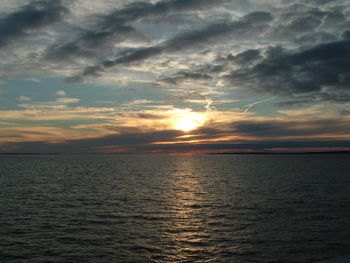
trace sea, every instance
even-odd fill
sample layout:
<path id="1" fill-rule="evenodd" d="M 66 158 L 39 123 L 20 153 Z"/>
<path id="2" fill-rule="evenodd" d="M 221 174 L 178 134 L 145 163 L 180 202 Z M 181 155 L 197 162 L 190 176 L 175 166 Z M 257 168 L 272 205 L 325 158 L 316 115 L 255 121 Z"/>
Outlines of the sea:
<path id="1" fill-rule="evenodd" d="M 0 262 L 8 263 L 81 262 L 87 263 L 132 262 L 168 262 L 291 263 L 350 262 L 350 154 L 274 154 L 270 155 L 256 154 L 170 155 L 10 155 L 2 154 L 0 158 Z"/>

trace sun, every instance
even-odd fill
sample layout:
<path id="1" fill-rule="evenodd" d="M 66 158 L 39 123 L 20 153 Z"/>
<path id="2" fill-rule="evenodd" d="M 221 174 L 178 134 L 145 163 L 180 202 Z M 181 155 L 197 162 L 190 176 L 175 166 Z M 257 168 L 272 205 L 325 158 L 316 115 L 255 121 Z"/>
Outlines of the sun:
<path id="1" fill-rule="evenodd" d="M 175 128 L 182 131 L 187 132 L 191 131 L 201 126 L 205 123 L 205 121 L 204 117 L 198 114 L 190 113 L 188 114 L 186 114 L 178 118 L 175 123 Z"/>

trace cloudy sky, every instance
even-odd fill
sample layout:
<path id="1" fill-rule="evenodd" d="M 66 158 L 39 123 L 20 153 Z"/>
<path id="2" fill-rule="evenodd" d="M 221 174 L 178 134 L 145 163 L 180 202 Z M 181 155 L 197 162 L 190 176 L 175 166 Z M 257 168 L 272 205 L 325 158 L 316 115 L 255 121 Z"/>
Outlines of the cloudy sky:
<path id="1" fill-rule="evenodd" d="M 158 0 L 139 1 L 127 0 L 13 0 L 0 2 L 0 152 L 127 153 L 185 153 L 275 151 L 307 151 L 350 150 L 350 4 L 348 0 Z"/>

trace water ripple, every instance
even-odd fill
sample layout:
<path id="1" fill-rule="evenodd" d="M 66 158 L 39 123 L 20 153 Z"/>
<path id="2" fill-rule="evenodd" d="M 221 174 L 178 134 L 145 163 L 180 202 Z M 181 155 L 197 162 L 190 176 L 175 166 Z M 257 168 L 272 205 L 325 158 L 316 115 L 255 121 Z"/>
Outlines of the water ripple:
<path id="1" fill-rule="evenodd" d="M 156 262 L 234 262 L 241 263 L 256 262 L 311 263 L 350 253 L 350 244 L 349 177 L 350 163 L 347 156 L 292 156 L 226 155 L 188 156 L 106 156 L 99 155 L 69 156 L 8 156 L 2 155 L 0 161 L 0 207 L 1 211 L 0 234 L 1 260 L 6 263 L 29 262 Z"/>

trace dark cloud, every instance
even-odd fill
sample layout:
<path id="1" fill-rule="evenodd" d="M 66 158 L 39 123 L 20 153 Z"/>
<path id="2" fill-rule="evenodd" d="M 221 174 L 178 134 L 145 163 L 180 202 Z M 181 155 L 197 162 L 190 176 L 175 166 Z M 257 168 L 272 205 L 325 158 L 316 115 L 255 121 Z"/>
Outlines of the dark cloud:
<path id="1" fill-rule="evenodd" d="M 350 41 L 350 30 L 346 30 L 348 31 L 344 31 L 342 35 L 344 39 L 349 39 Z"/>
<path id="2" fill-rule="evenodd" d="M 0 147 L 0 151 L 7 152 L 10 148 L 10 152 L 27 153 L 79 153 L 100 152 L 104 150 L 117 149 L 122 149 L 129 153 L 158 152 L 175 152 L 179 153 L 184 152 L 199 151 L 222 150 L 238 150 L 261 151 L 277 148 L 293 148 L 302 150 L 303 148 L 314 147 L 350 147 L 350 140 L 344 140 L 301 139 L 291 140 L 275 139 L 265 140 L 242 140 L 228 141 L 216 143 L 202 143 L 190 144 L 186 142 L 174 144 L 152 144 L 152 142 L 163 141 L 163 142 L 172 141 L 176 141 L 176 137 L 183 134 L 177 131 L 164 131 L 160 132 L 140 133 L 134 133 L 118 135 L 113 135 L 105 137 L 90 139 L 72 140 L 59 143 L 37 142 L 24 142 L 8 143 Z"/>
<path id="3" fill-rule="evenodd" d="M 102 67 L 100 66 L 88 66 L 90 67 L 86 67 L 84 71 L 79 75 L 74 76 L 66 78 L 65 81 L 67 83 L 76 83 L 81 82 L 84 78 L 90 76 L 88 77 L 94 76 L 92 77 L 97 77 L 101 76 L 100 72 L 102 71 Z"/>
<path id="4" fill-rule="evenodd" d="M 313 45 L 323 43 L 339 40 L 340 34 L 350 26 L 350 22 L 347 18 L 346 12 L 344 6 L 335 6 L 326 8 L 318 6 L 312 6 L 304 4 L 294 4 L 285 9 L 280 10 L 276 16 L 275 22 L 269 36 L 272 40 L 293 42 L 301 46 Z"/>
<path id="5" fill-rule="evenodd" d="M 282 16 L 282 19 L 286 19 L 289 23 L 284 22 L 286 26 L 280 27 L 276 28 L 281 31 L 280 34 L 286 34 L 285 38 L 286 37 L 290 36 L 294 36 L 297 34 L 316 30 L 317 26 L 321 24 L 322 20 L 326 14 L 325 12 L 320 11 L 316 9 L 312 9 L 312 10 L 301 13 L 303 14 L 298 13 L 294 13 L 292 14 L 288 13 Z"/>
<path id="6" fill-rule="evenodd" d="M 329 33 L 323 32 L 314 32 L 316 33 L 305 34 L 294 40 L 294 42 L 300 46 L 313 45 L 316 43 L 328 43 L 333 42 L 339 40 L 335 35 Z"/>
<path id="7" fill-rule="evenodd" d="M 323 5 L 337 1 L 335 0 L 306 0 L 306 1 L 304 0 L 302 1 L 308 4 L 312 4 L 317 6 L 319 5 Z"/>
<path id="8" fill-rule="evenodd" d="M 232 72 L 227 78 L 232 84 L 243 87 L 262 92 L 269 92 L 273 94 L 285 96 L 308 95 L 317 96 L 317 100 L 326 100 L 330 101 L 339 99 L 339 95 L 343 96 L 349 94 L 350 76 L 349 68 L 350 66 L 350 40 L 343 40 L 325 44 L 321 44 L 309 49 L 298 52 L 289 52 L 281 48 L 274 48 L 269 50 L 266 57 L 263 61 L 252 67 L 239 69 Z"/>
<path id="9" fill-rule="evenodd" d="M 229 65 L 235 64 L 241 67 L 251 66 L 259 61 L 263 59 L 263 57 L 260 50 L 254 49 L 250 49 L 236 55 L 230 54 L 219 58 L 214 62 L 210 64 L 206 64 L 200 65 L 193 69 L 184 71 L 182 70 L 177 72 L 170 76 L 160 78 L 160 82 L 165 82 L 171 84 L 178 84 L 182 82 L 187 80 L 210 81 L 214 79 L 220 73 L 227 69 Z"/>
<path id="10" fill-rule="evenodd" d="M 350 115 L 350 110 L 341 110 L 340 113 L 341 115 L 345 115 L 346 116 Z"/>
<path id="11" fill-rule="evenodd" d="M 172 84 L 178 84 L 184 81 L 189 80 L 195 80 L 199 81 L 203 80 L 205 81 L 209 81 L 213 78 L 208 74 L 200 72 L 188 71 L 178 71 L 174 76 L 166 78 L 161 79 L 161 81 Z"/>
<path id="12" fill-rule="evenodd" d="M 218 41 L 219 38 L 226 37 L 229 35 L 234 36 L 240 39 L 245 39 L 255 37 L 265 31 L 268 26 L 268 22 L 272 20 L 271 14 L 264 12 L 255 12 L 247 15 L 236 21 L 224 21 L 212 24 L 200 29 L 179 34 L 172 38 L 156 46 L 135 49 L 131 49 L 121 52 L 117 58 L 113 60 L 105 60 L 101 65 L 93 67 L 95 70 L 91 71 L 92 66 L 88 68 L 81 74 L 68 79 L 68 81 L 80 81 L 88 76 L 95 76 L 105 68 L 113 67 L 118 65 L 139 62 L 164 53 L 171 53 L 181 51 L 185 49 L 202 47 L 207 45 L 212 41 Z"/>
<path id="13" fill-rule="evenodd" d="M 193 47 L 195 45 L 208 44 L 208 42 L 214 38 L 215 42 L 219 40 L 218 38 L 229 34 L 234 37 L 238 39 L 245 39 L 255 37 L 260 34 L 264 32 L 267 28 L 268 24 L 272 19 L 272 14 L 265 12 L 254 12 L 243 16 L 239 21 L 225 21 L 208 25 L 208 26 L 202 29 L 197 30 L 178 35 L 164 43 L 164 50 L 170 52 L 177 51 Z"/>
<path id="14" fill-rule="evenodd" d="M 220 60 L 228 61 L 232 62 L 238 65 L 243 66 L 251 65 L 251 63 L 252 63 L 262 58 L 262 57 L 260 54 L 260 50 L 251 49 L 246 51 L 245 51 L 236 55 L 233 55 L 231 54 Z"/>
<path id="15" fill-rule="evenodd" d="M 98 77 L 105 68 L 113 67 L 117 65 L 130 63 L 144 60 L 162 53 L 162 47 L 148 47 L 150 48 L 133 49 L 122 52 L 118 58 L 114 60 L 107 60 L 103 61 L 101 65 L 93 66 L 86 67 L 84 71 L 81 74 L 71 77 L 64 79 L 68 83 L 75 83 L 83 81 L 85 77 Z"/>
<path id="16" fill-rule="evenodd" d="M 137 113 L 136 116 L 138 118 L 145 119 L 154 120 L 158 120 L 164 117 L 156 114 L 146 113 Z"/>
<path id="17" fill-rule="evenodd" d="M 350 134 L 350 128 L 347 121 L 343 121 L 334 119 L 324 119 L 326 120 L 304 121 L 283 121 L 285 122 L 277 121 L 244 121 L 236 122 L 233 124 L 235 132 L 239 134 L 252 136 L 273 137 L 281 137 L 304 136 L 316 135 L 339 134 Z"/>
<path id="18" fill-rule="evenodd" d="M 94 58 L 99 56 L 103 54 L 111 52 L 114 44 L 123 40 L 127 37 L 136 34 L 136 30 L 131 26 L 121 24 L 114 29 L 110 28 L 102 28 L 95 30 L 88 30 L 81 34 L 78 39 L 65 43 L 61 43 L 59 42 L 52 45 L 48 48 L 46 52 L 45 59 L 54 61 L 69 62 L 73 61 L 76 57 Z"/>
<path id="19" fill-rule="evenodd" d="M 182 133 L 178 131 L 172 131 L 148 132 L 148 133 L 139 131 L 136 129 L 121 129 L 120 131 L 124 132 L 123 134 L 111 135 L 103 137 L 86 139 L 72 140 L 59 143 L 37 142 L 8 143 L 10 144 L 1 147 L 6 148 L 16 146 L 17 152 L 41 152 L 78 153 L 86 153 L 96 148 L 111 146 L 132 149 L 136 147 L 142 148 L 146 144 L 159 141 L 164 141 L 173 140 Z"/>
<path id="20" fill-rule="evenodd" d="M 194 144 L 190 144 L 186 143 L 182 144 L 147 145 L 141 148 L 138 148 L 135 152 L 145 152 L 149 151 L 160 152 L 176 152 L 176 153 L 200 151 L 225 151 L 230 150 L 234 152 L 244 151 L 255 152 L 253 151 L 262 152 L 271 150 L 282 149 L 287 149 L 296 150 L 301 152 L 305 152 L 304 148 L 311 148 L 324 150 L 323 147 L 330 148 L 337 148 L 350 147 L 350 141 L 346 140 L 336 140 L 338 141 L 330 140 L 266 140 L 262 141 L 235 141 L 222 143 Z"/>
<path id="21" fill-rule="evenodd" d="M 217 1 L 207 0 L 166 0 L 164 1 L 159 1 L 152 5 L 150 12 L 152 14 L 162 14 L 167 13 L 171 11 L 180 11 L 197 9 L 202 8 L 206 8 L 209 6 L 216 5 L 225 1 L 221 0 Z"/>
<path id="22" fill-rule="evenodd" d="M 133 22 L 154 16 L 166 16 L 173 12 L 197 10 L 209 7 L 225 1 L 223 0 L 216 1 L 206 0 L 163 0 L 153 4 L 149 2 L 134 2 L 127 5 L 120 9 L 115 10 L 106 15 L 98 17 L 98 21 L 90 30 L 85 30 L 76 38 L 67 42 L 57 43 L 51 46 L 47 51 L 46 58 L 55 61 L 62 61 L 71 60 L 75 57 L 87 57 L 89 58 L 100 55 L 101 50 L 112 49 L 114 44 L 133 36 L 143 38 L 131 24 Z"/>
<path id="23" fill-rule="evenodd" d="M 336 135 L 346 135 L 350 133 L 350 129 L 347 120 L 343 117 L 349 113 L 345 111 L 337 118 L 320 119 L 305 121 L 307 120 L 253 120 L 237 121 L 230 123 L 225 123 L 224 129 L 218 124 L 213 121 L 198 129 L 191 132 L 190 140 L 203 140 L 223 137 L 240 135 L 243 139 L 239 140 L 225 141 L 219 141 L 215 143 L 198 143 L 192 144 L 187 142 L 188 138 L 178 138 L 185 133 L 175 130 L 154 131 L 148 132 L 137 128 L 127 127 L 114 129 L 119 133 L 115 134 L 96 138 L 79 139 L 56 143 L 42 142 L 15 142 L 3 143 L 0 147 L 0 151 L 6 151 L 6 149 L 19 152 L 32 152 L 43 153 L 48 152 L 71 153 L 83 153 L 110 148 L 123 149 L 129 152 L 134 153 L 150 151 L 168 151 L 181 152 L 197 150 L 215 150 L 238 149 L 261 150 L 282 147 L 280 148 L 327 147 L 350 147 L 350 140 L 336 140 Z M 162 117 L 153 114 L 141 113 L 138 117 L 150 119 L 157 119 Z M 178 142 L 175 144 L 153 144 L 156 142 Z M 250 139 L 244 139 L 244 136 L 255 137 L 254 142 Z M 329 139 L 329 135 L 333 135 L 333 139 Z M 115 130 L 111 128 L 110 131 Z"/>
<path id="24" fill-rule="evenodd" d="M 30 34 L 32 30 L 37 30 L 59 21 L 61 21 L 63 17 L 69 10 L 64 6 L 62 1 L 58 0 L 57 1 L 43 0 L 38 1 L 32 1 L 28 4 L 24 6 L 20 9 L 6 16 L 0 20 L 0 48 L 9 45 L 13 41 L 15 41 Z"/>
<path id="25" fill-rule="evenodd" d="M 337 135 L 345 135 L 350 134 L 350 127 L 347 119 L 343 117 L 348 111 L 341 111 L 337 118 L 329 118 L 310 120 L 288 120 L 288 118 L 280 119 L 258 120 L 250 119 L 231 122 L 233 123 L 226 123 L 224 127 L 220 127 L 217 123 L 213 122 L 206 125 L 192 132 L 194 136 L 192 139 L 208 139 L 217 138 L 235 135 L 253 137 L 254 137 L 256 141 L 263 140 L 261 141 L 270 140 L 281 140 L 281 138 L 286 138 L 286 140 L 292 140 L 293 137 L 305 137 L 304 141 L 313 140 L 312 137 L 319 138 L 325 136 L 326 139 L 330 135 L 336 136 Z"/>

